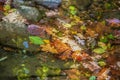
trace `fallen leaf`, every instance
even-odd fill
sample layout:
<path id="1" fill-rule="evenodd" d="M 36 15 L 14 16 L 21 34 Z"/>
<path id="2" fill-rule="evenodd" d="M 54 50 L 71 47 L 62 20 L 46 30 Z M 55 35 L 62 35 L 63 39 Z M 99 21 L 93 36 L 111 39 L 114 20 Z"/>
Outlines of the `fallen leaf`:
<path id="1" fill-rule="evenodd" d="M 62 53 L 66 51 L 66 50 L 70 50 L 71 52 L 71 48 L 66 44 L 57 39 L 52 42 L 54 43 L 52 43 L 55 48 L 58 52 L 58 53 Z"/>
<path id="2" fill-rule="evenodd" d="M 56 49 L 55 50 L 54 46 L 49 45 L 51 44 L 47 44 L 45 45 L 41 45 L 42 50 L 41 48 L 41 50 L 46 52 L 55 53 L 57 54 L 58 53 Z"/>
<path id="3" fill-rule="evenodd" d="M 29 38 L 31 42 L 32 43 L 36 45 L 40 45 L 45 43 L 44 42 L 42 38 L 35 36 L 29 36 Z"/>

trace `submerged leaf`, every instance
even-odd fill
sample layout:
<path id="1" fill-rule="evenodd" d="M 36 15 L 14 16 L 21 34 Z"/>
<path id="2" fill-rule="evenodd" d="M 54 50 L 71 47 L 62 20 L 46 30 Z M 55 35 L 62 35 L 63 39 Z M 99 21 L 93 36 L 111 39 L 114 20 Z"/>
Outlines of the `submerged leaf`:
<path id="1" fill-rule="evenodd" d="M 40 37 L 34 36 L 29 36 L 30 41 L 34 44 L 39 45 L 44 44 L 43 38 L 42 40 Z"/>

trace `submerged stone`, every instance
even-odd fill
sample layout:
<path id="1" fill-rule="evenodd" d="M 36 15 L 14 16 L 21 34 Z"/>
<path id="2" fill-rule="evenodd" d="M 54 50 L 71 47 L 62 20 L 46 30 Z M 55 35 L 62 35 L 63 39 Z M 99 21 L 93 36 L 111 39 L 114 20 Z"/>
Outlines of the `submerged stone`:
<path id="1" fill-rule="evenodd" d="M 58 7 L 61 3 L 63 1 L 59 0 L 35 0 L 36 3 L 46 7 L 52 9 L 58 8 Z"/>
<path id="2" fill-rule="evenodd" d="M 29 0 L 13 0 L 12 4 L 14 7 L 18 7 L 22 5 L 26 5 L 33 6 L 34 4 L 32 0 L 27 1 Z"/>
<path id="3" fill-rule="evenodd" d="M 19 9 L 18 9 L 21 15 L 28 20 L 34 22 L 38 22 L 39 21 L 41 17 L 40 13 L 38 9 L 34 7 L 24 6 L 20 6 Z"/>

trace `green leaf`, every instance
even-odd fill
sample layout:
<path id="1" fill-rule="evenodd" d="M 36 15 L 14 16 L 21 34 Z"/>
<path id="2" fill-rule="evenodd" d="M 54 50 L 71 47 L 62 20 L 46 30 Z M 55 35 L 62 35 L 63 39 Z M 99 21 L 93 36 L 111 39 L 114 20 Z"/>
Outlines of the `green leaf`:
<path id="1" fill-rule="evenodd" d="M 107 37 L 110 39 L 114 39 L 115 37 L 111 34 L 110 33 Z"/>
<path id="2" fill-rule="evenodd" d="M 44 44 L 44 42 L 42 38 L 35 36 L 30 36 L 29 38 L 32 43 L 36 45 L 40 45 Z"/>
<path id="3" fill-rule="evenodd" d="M 105 51 L 105 49 L 101 48 L 97 48 L 92 51 L 98 54 L 103 54 Z"/>
<path id="4" fill-rule="evenodd" d="M 108 40 L 106 36 L 102 36 L 100 39 L 100 41 L 105 43 L 109 41 Z"/>

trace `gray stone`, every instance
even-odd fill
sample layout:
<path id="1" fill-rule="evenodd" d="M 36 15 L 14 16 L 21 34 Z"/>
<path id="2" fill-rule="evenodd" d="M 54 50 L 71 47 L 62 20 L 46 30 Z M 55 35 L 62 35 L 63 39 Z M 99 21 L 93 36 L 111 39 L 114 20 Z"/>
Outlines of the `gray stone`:
<path id="1" fill-rule="evenodd" d="M 18 10 L 23 17 L 30 21 L 34 22 L 38 22 L 41 18 L 41 17 L 40 13 L 38 9 L 34 7 L 24 6 L 20 6 L 18 9 Z"/>

